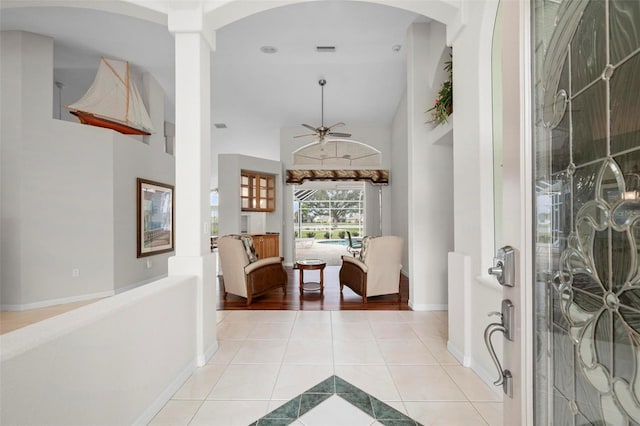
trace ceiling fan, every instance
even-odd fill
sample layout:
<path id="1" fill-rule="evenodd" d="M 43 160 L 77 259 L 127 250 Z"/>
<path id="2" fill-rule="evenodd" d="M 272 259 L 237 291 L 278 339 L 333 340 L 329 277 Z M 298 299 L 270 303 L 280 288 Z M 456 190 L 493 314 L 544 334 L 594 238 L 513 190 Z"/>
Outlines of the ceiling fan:
<path id="1" fill-rule="evenodd" d="M 302 124 L 302 126 L 314 132 L 315 133 L 305 134 L 294 136 L 294 138 L 306 137 L 311 136 L 316 136 L 319 143 L 326 143 L 326 137 L 347 138 L 351 137 L 351 133 L 346 133 L 336 132 L 332 131 L 333 128 L 342 126 L 346 123 L 340 122 L 328 127 L 324 126 L 324 87 L 326 83 L 326 80 L 322 79 L 318 82 L 321 87 L 321 125 L 318 127 L 314 127 L 310 125 L 306 124 Z"/>

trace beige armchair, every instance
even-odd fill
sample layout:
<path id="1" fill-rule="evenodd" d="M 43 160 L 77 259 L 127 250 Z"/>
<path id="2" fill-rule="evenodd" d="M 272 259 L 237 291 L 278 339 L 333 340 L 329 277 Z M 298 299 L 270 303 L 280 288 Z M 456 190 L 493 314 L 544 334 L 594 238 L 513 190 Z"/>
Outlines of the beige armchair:
<path id="1" fill-rule="evenodd" d="M 218 246 L 221 268 L 223 273 L 224 297 L 229 293 L 243 297 L 247 299 L 246 305 L 251 304 L 253 298 L 278 287 L 282 288 L 284 296 L 286 294 L 288 277 L 282 263 L 283 257 L 273 257 L 262 259 L 256 259 L 251 237 L 239 236 L 225 236 L 219 239 Z"/>
<path id="2" fill-rule="evenodd" d="M 380 237 L 365 237 L 362 242 L 362 250 L 359 257 L 342 256 L 342 264 L 339 275 L 341 293 L 345 285 L 363 298 L 363 303 L 367 303 L 367 297 L 389 294 L 397 294 L 400 302 L 400 277 L 403 242 L 402 238 L 395 236 L 384 236 Z"/>

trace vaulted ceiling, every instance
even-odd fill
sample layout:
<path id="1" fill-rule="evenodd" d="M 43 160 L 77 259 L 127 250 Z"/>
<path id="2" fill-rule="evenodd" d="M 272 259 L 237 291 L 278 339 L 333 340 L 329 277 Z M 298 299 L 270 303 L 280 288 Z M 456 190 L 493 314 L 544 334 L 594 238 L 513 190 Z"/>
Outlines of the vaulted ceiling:
<path id="1" fill-rule="evenodd" d="M 413 13 L 390 7 L 361 2 L 339 1 L 317 1 L 282 7 L 247 17 L 217 30 L 217 49 L 212 55 L 212 123 L 226 123 L 228 129 L 215 131 L 215 137 L 223 143 L 277 129 L 307 123 L 313 126 L 320 125 L 320 78 L 326 79 L 325 96 L 325 125 L 340 121 L 356 126 L 389 126 L 405 86 L 405 37 L 407 28 L 413 21 L 426 19 Z M 170 109 L 174 99 L 174 49 L 173 38 L 164 25 L 109 12 L 67 7 L 27 7 L 3 9 L 0 15 L 0 30 L 24 30 L 54 37 L 55 67 L 91 69 L 96 68 L 101 55 L 127 60 L 138 70 L 151 72 L 165 89 Z M 334 53 L 316 52 L 316 46 L 335 46 Z M 278 52 L 269 54 L 261 51 L 262 46 L 274 46 Z"/>

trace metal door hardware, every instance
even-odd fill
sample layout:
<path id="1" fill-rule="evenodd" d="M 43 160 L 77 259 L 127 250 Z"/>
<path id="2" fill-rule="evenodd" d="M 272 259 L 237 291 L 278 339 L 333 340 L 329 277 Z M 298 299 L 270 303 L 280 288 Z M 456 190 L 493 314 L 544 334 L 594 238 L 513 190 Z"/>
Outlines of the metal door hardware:
<path id="1" fill-rule="evenodd" d="M 515 250 L 510 246 L 504 246 L 498 250 L 495 258 L 494 259 L 494 265 L 488 269 L 488 273 L 495 276 L 500 284 L 504 286 L 513 287 L 515 284 Z"/>
<path id="2" fill-rule="evenodd" d="M 500 323 L 492 323 L 487 326 L 484 333 L 484 340 L 490 355 L 499 373 L 499 377 L 493 384 L 497 386 L 502 385 L 503 391 L 507 396 L 511 397 L 513 396 L 512 373 L 508 370 L 503 370 L 495 352 L 491 339 L 494 332 L 498 331 L 502 332 L 507 339 L 513 341 L 514 333 L 514 307 L 510 300 L 506 299 L 502 301 L 502 312 L 491 312 L 488 316 L 497 315 L 501 317 Z"/>

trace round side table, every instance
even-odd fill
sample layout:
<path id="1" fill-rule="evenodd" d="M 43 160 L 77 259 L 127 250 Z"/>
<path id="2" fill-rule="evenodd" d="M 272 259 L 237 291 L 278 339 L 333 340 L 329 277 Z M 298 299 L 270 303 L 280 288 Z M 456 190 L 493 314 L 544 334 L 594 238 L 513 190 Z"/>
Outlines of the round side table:
<path id="1" fill-rule="evenodd" d="M 296 264 L 299 271 L 299 285 L 300 293 L 303 294 L 304 290 L 311 291 L 320 291 L 320 294 L 323 294 L 324 286 L 324 275 L 323 271 L 326 266 L 326 261 L 319 259 L 303 259 L 297 261 Z M 304 282 L 304 270 L 319 270 L 320 277 L 318 282 Z"/>

